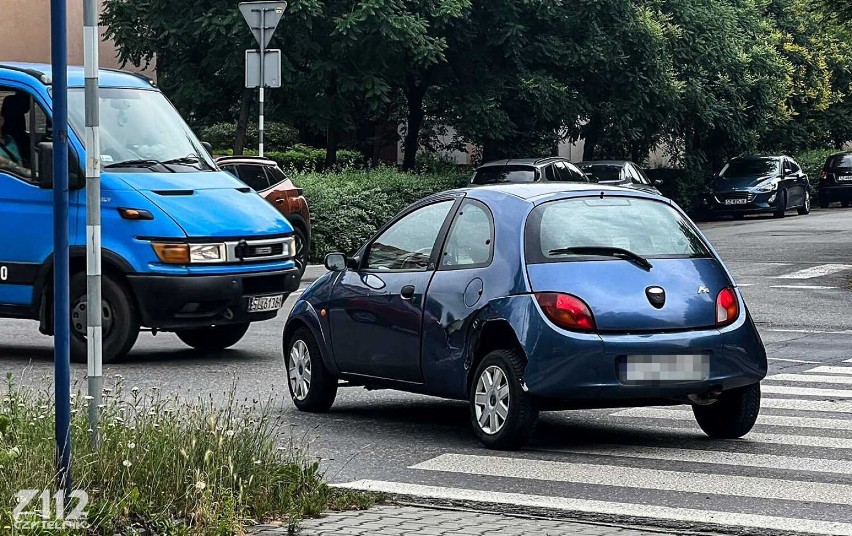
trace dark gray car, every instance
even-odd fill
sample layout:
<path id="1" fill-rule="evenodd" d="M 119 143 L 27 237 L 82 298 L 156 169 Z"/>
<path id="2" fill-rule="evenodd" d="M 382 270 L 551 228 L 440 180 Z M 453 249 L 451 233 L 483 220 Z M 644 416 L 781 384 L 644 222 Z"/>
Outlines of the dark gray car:
<path id="1" fill-rule="evenodd" d="M 736 217 L 742 217 L 747 214 L 770 213 L 777 217 L 784 217 L 787 211 L 794 209 L 801 215 L 809 214 L 810 210 L 810 190 L 807 176 L 799 165 L 789 156 L 750 156 L 732 159 L 714 178 L 707 187 L 702 199 L 702 207 L 707 216 L 732 215 Z"/>
<path id="2" fill-rule="evenodd" d="M 632 161 L 608 160 L 600 161 L 584 161 L 577 164 L 580 169 L 593 180 L 602 184 L 613 185 L 637 189 L 660 195 L 662 194 L 656 187 L 661 181 L 651 181 L 642 169 Z"/>
<path id="3" fill-rule="evenodd" d="M 542 181 L 553 182 L 575 182 L 586 183 L 590 182 L 589 178 L 565 158 L 557 157 L 535 158 L 492 161 L 484 164 L 476 169 L 471 183 L 475 185 L 506 183 L 529 183 Z"/>

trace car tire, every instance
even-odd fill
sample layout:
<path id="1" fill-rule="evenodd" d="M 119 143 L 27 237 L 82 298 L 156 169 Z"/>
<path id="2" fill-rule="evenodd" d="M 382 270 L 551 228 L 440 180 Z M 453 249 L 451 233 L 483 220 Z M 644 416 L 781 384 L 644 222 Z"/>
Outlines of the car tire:
<path id="1" fill-rule="evenodd" d="M 732 217 L 733 217 L 734 220 L 743 220 L 745 216 L 745 214 L 741 213 L 734 213 Z"/>
<path id="2" fill-rule="evenodd" d="M 524 445 L 532 435 L 538 418 L 538 408 L 535 400 L 523 387 L 521 380 L 524 369 L 524 360 L 519 352 L 505 349 L 492 351 L 484 357 L 475 371 L 469 397 L 469 410 L 470 420 L 476 437 L 486 448 L 501 450 L 515 450 Z"/>
<path id="3" fill-rule="evenodd" d="M 759 413 L 761 396 L 759 383 L 723 392 L 717 401 L 709 405 L 693 405 L 693 412 L 697 422 L 703 431 L 711 438 L 724 439 L 732 439 L 739 438 L 745 435 L 753 428 Z"/>
<path id="4" fill-rule="evenodd" d="M 203 352 L 212 352 L 221 351 L 232 346 L 241 340 L 246 333 L 249 327 L 249 323 L 242 323 L 238 324 L 230 324 L 198 328 L 179 330 L 175 332 L 179 339 L 186 344 L 196 350 Z"/>
<path id="5" fill-rule="evenodd" d="M 138 337 L 140 326 L 132 296 L 125 286 L 108 276 L 102 276 L 101 287 L 103 309 L 102 322 L 102 362 L 107 364 L 119 361 L 130 351 Z M 70 282 L 71 323 L 70 336 L 71 361 L 78 363 L 87 363 L 87 276 L 83 272 L 72 275 Z"/>
<path id="6" fill-rule="evenodd" d="M 829 208 L 830 204 L 830 202 L 831 201 L 820 198 L 819 200 L 819 204 L 820 208 L 824 209 Z"/>
<path id="7" fill-rule="evenodd" d="M 844 208 L 849 208 L 850 206 L 850 201 L 842 201 L 841 203 L 841 207 Z"/>
<path id="8" fill-rule="evenodd" d="M 785 190 L 781 190 L 778 194 L 778 203 L 773 215 L 776 218 L 784 218 L 786 214 L 787 206 L 787 194 Z"/>
<path id="9" fill-rule="evenodd" d="M 316 341 L 310 330 L 304 327 L 299 327 L 292 335 L 285 346 L 284 359 L 288 387 L 293 403 L 302 412 L 322 413 L 327 412 L 334 403 L 338 389 L 338 379 L 325 367 Z"/>
<path id="10" fill-rule="evenodd" d="M 301 278 L 305 271 L 308 263 L 310 246 L 308 238 L 305 232 L 300 227 L 293 225 L 294 236 L 296 243 L 296 254 L 293 259 L 298 270 L 300 278 Z"/>
<path id="11" fill-rule="evenodd" d="M 810 193 L 807 190 L 805 193 L 805 199 L 802 207 L 797 208 L 797 213 L 800 215 L 806 215 L 810 213 L 811 205 Z"/>

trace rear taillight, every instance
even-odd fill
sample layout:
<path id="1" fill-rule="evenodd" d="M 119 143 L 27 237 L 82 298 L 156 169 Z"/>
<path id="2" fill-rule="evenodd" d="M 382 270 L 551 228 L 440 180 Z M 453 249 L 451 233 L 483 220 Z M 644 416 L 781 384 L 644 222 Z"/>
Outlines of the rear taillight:
<path id="1" fill-rule="evenodd" d="M 594 319 L 588 305 L 580 299 L 572 295 L 559 293 L 536 293 L 535 297 L 542 310 L 549 320 L 561 328 L 572 331 L 594 331 L 596 328 Z"/>
<path id="2" fill-rule="evenodd" d="M 716 303 L 716 326 L 724 326 L 733 323 L 739 316 L 739 304 L 736 294 L 732 288 L 728 287 L 721 290 L 717 296 Z"/>
<path id="3" fill-rule="evenodd" d="M 820 175 L 820 181 L 827 181 L 828 179 L 828 172 L 825 170 L 823 170 Z"/>

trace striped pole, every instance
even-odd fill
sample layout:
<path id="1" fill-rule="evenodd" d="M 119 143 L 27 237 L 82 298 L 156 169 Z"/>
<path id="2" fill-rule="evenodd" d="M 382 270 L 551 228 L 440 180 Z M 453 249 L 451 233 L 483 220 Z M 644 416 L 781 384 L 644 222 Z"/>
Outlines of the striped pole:
<path id="1" fill-rule="evenodd" d="M 258 129 L 259 137 L 259 148 L 258 155 L 263 158 L 264 154 L 264 104 L 265 97 L 264 93 L 265 83 L 265 21 L 266 7 L 259 8 L 260 30 L 260 73 L 259 96 L 259 125 Z"/>
<path id="2" fill-rule="evenodd" d="M 86 189 L 87 298 L 87 334 L 88 392 L 90 397 L 88 415 L 92 449 L 97 449 L 100 441 L 98 428 L 99 416 L 99 408 L 102 398 L 102 315 L 101 274 L 101 219 L 99 117 L 98 84 L 98 73 L 99 69 L 98 46 L 99 40 L 97 0 L 84 0 L 84 35 L 85 117 Z"/>

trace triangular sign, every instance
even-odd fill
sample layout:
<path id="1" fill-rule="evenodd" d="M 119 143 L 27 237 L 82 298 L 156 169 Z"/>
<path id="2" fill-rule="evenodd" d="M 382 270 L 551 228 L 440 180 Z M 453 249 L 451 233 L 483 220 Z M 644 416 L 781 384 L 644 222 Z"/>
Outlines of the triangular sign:
<path id="1" fill-rule="evenodd" d="M 250 28 L 255 38 L 262 48 L 267 47 L 273 34 L 287 7 L 287 1 L 259 1 L 255 2 L 240 2 L 239 8 Z M 261 40 L 261 25 L 264 29 L 263 34 L 263 43 Z"/>

